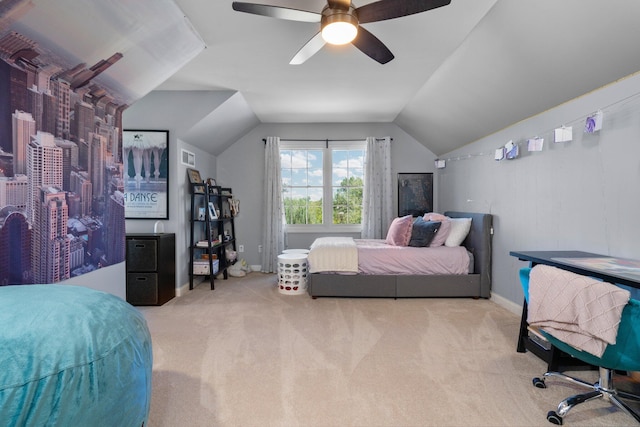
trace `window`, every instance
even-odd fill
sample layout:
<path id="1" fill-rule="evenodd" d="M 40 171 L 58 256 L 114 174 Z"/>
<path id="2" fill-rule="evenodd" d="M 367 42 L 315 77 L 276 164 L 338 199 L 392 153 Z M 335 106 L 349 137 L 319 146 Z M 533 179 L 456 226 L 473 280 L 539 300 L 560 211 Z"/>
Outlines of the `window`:
<path id="1" fill-rule="evenodd" d="M 323 224 L 323 211 L 322 207 L 323 195 L 323 150 L 284 150 L 280 149 L 283 195 L 286 224 Z"/>
<path id="2" fill-rule="evenodd" d="M 347 231 L 359 231 L 361 222 L 364 170 L 365 141 L 329 143 L 327 148 L 325 142 L 289 141 L 281 143 L 281 167 L 285 216 L 288 228 L 297 231 L 334 227 Z"/>

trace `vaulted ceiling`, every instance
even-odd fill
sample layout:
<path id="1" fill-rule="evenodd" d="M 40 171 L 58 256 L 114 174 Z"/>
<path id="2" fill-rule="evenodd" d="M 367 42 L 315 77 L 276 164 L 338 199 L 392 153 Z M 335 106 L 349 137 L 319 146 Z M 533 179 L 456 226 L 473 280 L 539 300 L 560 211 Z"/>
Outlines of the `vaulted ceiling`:
<path id="1" fill-rule="evenodd" d="M 450 5 L 415 15 L 363 25 L 390 48 L 396 59 L 382 66 L 351 46 L 326 46 L 302 65 L 289 65 L 289 61 L 302 46 L 318 32 L 319 24 L 289 21 L 232 11 L 231 1 L 175 0 L 208 47 L 156 89 L 163 90 L 231 91 L 235 93 L 192 132 L 189 142 L 217 155 L 225 141 L 211 142 L 210 132 L 221 133 L 212 126 L 236 127 L 227 131 L 230 138 L 246 132 L 258 123 L 334 123 L 393 122 L 437 155 L 444 154 L 512 124 L 640 70 L 637 42 L 640 38 L 640 2 L 633 0 L 453 0 Z M 259 3 L 320 12 L 326 3 L 322 0 L 260 0 Z M 360 0 L 355 6 L 372 3 Z"/>

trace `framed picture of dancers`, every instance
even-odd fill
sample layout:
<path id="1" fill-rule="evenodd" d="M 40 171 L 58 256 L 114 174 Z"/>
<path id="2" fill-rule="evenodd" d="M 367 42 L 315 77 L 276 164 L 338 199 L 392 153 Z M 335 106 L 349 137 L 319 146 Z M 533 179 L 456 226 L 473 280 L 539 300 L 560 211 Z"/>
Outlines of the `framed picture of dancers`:
<path id="1" fill-rule="evenodd" d="M 169 152 L 169 130 L 137 130 L 123 130 L 123 178 L 125 219 L 169 219 L 169 164 L 168 160 Z"/>

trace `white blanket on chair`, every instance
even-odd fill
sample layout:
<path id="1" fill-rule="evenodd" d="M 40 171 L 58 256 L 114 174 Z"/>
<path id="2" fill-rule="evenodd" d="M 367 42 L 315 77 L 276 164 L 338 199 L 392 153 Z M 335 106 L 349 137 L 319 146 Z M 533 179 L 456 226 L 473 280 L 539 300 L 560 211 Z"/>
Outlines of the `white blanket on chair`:
<path id="1" fill-rule="evenodd" d="M 560 340 L 576 348 L 590 353 L 598 357 L 602 356 L 608 344 L 615 344 L 623 307 L 629 302 L 630 292 L 611 284 L 546 265 L 537 265 L 531 271 L 530 278 L 528 312 L 528 321 L 531 326 L 539 327 Z"/>
<path id="2" fill-rule="evenodd" d="M 316 239 L 311 246 L 308 257 L 310 273 L 323 272 L 339 272 L 358 273 L 358 254 L 356 245 L 354 239 L 350 237 L 322 237 Z"/>

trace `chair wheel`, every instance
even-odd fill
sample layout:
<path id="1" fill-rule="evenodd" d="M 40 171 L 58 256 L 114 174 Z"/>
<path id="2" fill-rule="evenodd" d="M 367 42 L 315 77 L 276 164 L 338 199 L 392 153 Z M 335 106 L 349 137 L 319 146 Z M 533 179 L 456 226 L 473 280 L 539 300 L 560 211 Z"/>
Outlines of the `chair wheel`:
<path id="1" fill-rule="evenodd" d="M 547 415 L 547 420 L 551 423 L 557 425 L 562 425 L 563 421 L 562 417 L 558 415 L 555 411 L 549 411 Z"/>
<path id="2" fill-rule="evenodd" d="M 541 379 L 537 377 L 534 377 L 532 381 L 534 386 L 538 388 L 546 388 L 546 384 L 545 384 L 544 380 Z"/>

